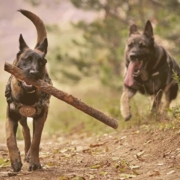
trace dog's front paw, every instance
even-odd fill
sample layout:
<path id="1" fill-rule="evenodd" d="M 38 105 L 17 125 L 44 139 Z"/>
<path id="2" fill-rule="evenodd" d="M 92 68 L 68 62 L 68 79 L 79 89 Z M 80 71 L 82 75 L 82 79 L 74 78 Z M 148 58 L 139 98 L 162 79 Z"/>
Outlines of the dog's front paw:
<path id="1" fill-rule="evenodd" d="M 39 161 L 39 159 L 37 156 L 36 158 L 33 156 L 32 155 L 30 152 L 30 150 L 26 155 L 24 160 L 29 163 L 29 171 L 33 171 L 38 169 L 42 169 L 42 167 Z"/>
<path id="2" fill-rule="evenodd" d="M 30 153 L 28 152 L 25 156 L 24 161 L 28 162 L 29 164 L 30 160 Z"/>
<path id="3" fill-rule="evenodd" d="M 132 115 L 130 113 L 128 116 L 124 117 L 124 120 L 127 121 L 131 119 Z"/>
<path id="4" fill-rule="evenodd" d="M 133 94 L 131 95 L 129 91 L 125 92 L 123 92 L 123 93 L 120 100 L 120 111 L 122 116 L 125 121 L 131 120 L 130 119 L 132 115 L 131 116 L 130 105 L 130 101 L 129 103 L 130 99 L 130 98 Z"/>
<path id="5" fill-rule="evenodd" d="M 19 172 L 21 169 L 22 165 L 21 160 L 15 160 L 11 162 L 11 165 L 14 172 Z"/>
<path id="6" fill-rule="evenodd" d="M 37 163 L 38 164 L 30 164 L 29 169 L 29 171 L 33 171 L 38 169 L 42 169 L 42 168 L 41 164 Z"/>

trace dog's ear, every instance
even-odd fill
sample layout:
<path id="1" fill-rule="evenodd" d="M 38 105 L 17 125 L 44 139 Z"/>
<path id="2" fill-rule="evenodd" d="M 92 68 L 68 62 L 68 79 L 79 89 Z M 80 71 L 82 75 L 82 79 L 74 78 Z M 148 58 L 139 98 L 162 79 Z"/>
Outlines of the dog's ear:
<path id="1" fill-rule="evenodd" d="M 133 23 L 130 27 L 129 32 L 129 36 L 132 34 L 138 33 L 138 29 L 136 25 L 134 24 Z"/>
<path id="2" fill-rule="evenodd" d="M 23 38 L 22 34 L 20 34 L 19 41 L 19 47 L 20 51 L 22 51 L 27 48 L 29 48 Z"/>
<path id="3" fill-rule="evenodd" d="M 151 22 L 148 20 L 146 23 L 144 30 L 144 34 L 148 37 L 152 38 L 153 36 L 153 28 Z"/>
<path id="4" fill-rule="evenodd" d="M 48 43 L 47 38 L 45 38 L 43 42 L 40 44 L 36 44 L 38 45 L 34 48 L 37 49 L 44 53 L 45 55 L 47 53 Z"/>

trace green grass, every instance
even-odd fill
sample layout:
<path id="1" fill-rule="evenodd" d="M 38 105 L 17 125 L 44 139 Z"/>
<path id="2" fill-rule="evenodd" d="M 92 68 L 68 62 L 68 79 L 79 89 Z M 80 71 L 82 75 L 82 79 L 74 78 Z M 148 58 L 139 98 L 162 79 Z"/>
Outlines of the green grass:
<path id="1" fill-rule="evenodd" d="M 111 132 L 115 130 L 90 116 L 79 110 L 62 101 L 56 99 L 52 97 L 51 102 L 50 110 L 47 122 L 46 121 L 46 125 L 45 129 L 46 127 L 51 135 L 57 132 L 64 132 L 62 133 L 71 132 L 79 132 L 102 133 Z M 71 94 L 75 97 L 79 99 L 90 106 L 94 107 L 94 108 L 99 110 L 106 114 L 115 118 L 120 119 L 119 108 L 119 92 L 115 91 L 112 91 L 111 89 L 103 87 L 99 85 L 98 84 L 97 86 L 95 81 L 93 87 L 93 79 L 90 86 L 89 84 L 87 87 L 87 82 L 82 84 L 70 87 L 67 91 L 65 87 L 65 89 L 67 93 Z"/>

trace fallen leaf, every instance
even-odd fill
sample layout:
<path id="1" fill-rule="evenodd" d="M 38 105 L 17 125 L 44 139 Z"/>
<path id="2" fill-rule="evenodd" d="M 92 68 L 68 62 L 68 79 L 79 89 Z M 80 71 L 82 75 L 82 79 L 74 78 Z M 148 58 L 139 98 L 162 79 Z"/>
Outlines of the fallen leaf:
<path id="1" fill-rule="evenodd" d="M 72 180 L 85 180 L 85 178 L 84 177 L 76 176 L 72 178 L 69 179 Z"/>
<path id="2" fill-rule="evenodd" d="M 101 165 L 99 164 L 97 164 L 90 167 L 92 169 L 97 169 L 101 167 Z"/>
<path id="3" fill-rule="evenodd" d="M 10 161 L 8 159 L 2 158 L 0 160 L 0 168 L 5 167 L 11 166 L 10 165 Z"/>
<path id="4" fill-rule="evenodd" d="M 95 176 L 91 174 L 85 174 L 88 176 L 88 180 L 91 180 L 95 178 Z"/>
<path id="5" fill-rule="evenodd" d="M 92 148 L 102 146 L 106 143 L 101 143 L 99 144 L 90 144 L 91 149 Z"/>
<path id="6" fill-rule="evenodd" d="M 172 170 L 168 172 L 167 175 L 173 174 L 175 171 L 176 170 Z"/>
<path id="7" fill-rule="evenodd" d="M 55 154 L 59 153 L 59 149 L 57 148 L 55 148 L 53 154 Z"/>
<path id="8" fill-rule="evenodd" d="M 59 178 L 57 179 L 62 180 L 69 180 L 69 178 L 65 176 L 59 176 Z"/>
<path id="9" fill-rule="evenodd" d="M 131 165 L 133 166 L 128 166 L 132 169 L 139 169 L 141 167 L 139 166 Z"/>
<path id="10" fill-rule="evenodd" d="M 141 157 L 144 153 L 144 151 L 142 151 L 138 153 L 134 156 L 138 159 L 138 160 L 143 161 L 145 160 Z"/>
<path id="11" fill-rule="evenodd" d="M 121 140 L 126 138 L 126 136 L 123 136 L 120 138 Z"/>
<path id="12" fill-rule="evenodd" d="M 159 176 L 160 175 L 159 171 L 154 171 L 153 173 L 148 176 L 150 177 Z"/>
<path id="13" fill-rule="evenodd" d="M 92 150 L 90 149 L 85 149 L 81 152 L 85 153 L 92 154 Z"/>
<path id="14" fill-rule="evenodd" d="M 102 171 L 98 174 L 102 175 L 106 175 L 108 173 L 103 171 Z"/>
<path id="15" fill-rule="evenodd" d="M 139 156 L 140 156 L 144 154 L 144 151 L 140 151 L 140 152 L 136 154 Z"/>
<path id="16" fill-rule="evenodd" d="M 148 141 L 143 144 L 146 145 L 152 142 L 152 140 L 148 140 Z"/>
<path id="17" fill-rule="evenodd" d="M 106 146 L 105 152 L 109 152 L 109 148 L 107 147 Z"/>
<path id="18" fill-rule="evenodd" d="M 137 175 L 131 174 L 120 174 L 120 178 L 135 178 L 136 176 Z"/>
<path id="19" fill-rule="evenodd" d="M 46 166 L 50 167 L 54 165 L 53 164 L 52 162 L 47 162 Z"/>
<path id="20" fill-rule="evenodd" d="M 140 173 L 137 172 L 136 169 L 132 169 L 133 174 L 135 175 L 139 175 Z"/>
<path id="21" fill-rule="evenodd" d="M 119 157 L 113 157 L 111 158 L 114 162 L 115 161 L 119 160 Z"/>
<path id="22" fill-rule="evenodd" d="M 141 156 L 135 155 L 135 159 L 136 158 L 140 161 L 144 161 L 144 160 Z"/>
<path id="23" fill-rule="evenodd" d="M 163 163 L 159 163 L 156 165 L 161 166 L 163 165 Z"/>

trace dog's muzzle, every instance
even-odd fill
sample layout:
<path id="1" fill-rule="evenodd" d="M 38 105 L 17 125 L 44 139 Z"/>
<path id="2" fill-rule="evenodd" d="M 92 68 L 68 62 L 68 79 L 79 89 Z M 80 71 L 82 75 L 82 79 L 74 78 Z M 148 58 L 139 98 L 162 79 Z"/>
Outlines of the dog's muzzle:
<path id="1" fill-rule="evenodd" d="M 140 56 L 142 55 L 137 55 L 136 53 L 132 53 L 131 52 L 130 57 L 131 62 L 129 63 L 133 62 L 134 64 L 134 72 L 133 73 L 136 78 L 139 74 L 140 76 L 140 70 L 143 65 L 143 57 Z"/>
<path id="2" fill-rule="evenodd" d="M 29 76 L 34 79 L 39 79 L 39 71 L 32 69 L 29 71 Z"/>
<path id="3" fill-rule="evenodd" d="M 28 93 L 33 93 L 37 90 L 36 89 L 33 85 L 29 84 L 28 84 L 25 82 L 21 82 L 21 85 L 24 90 Z"/>

